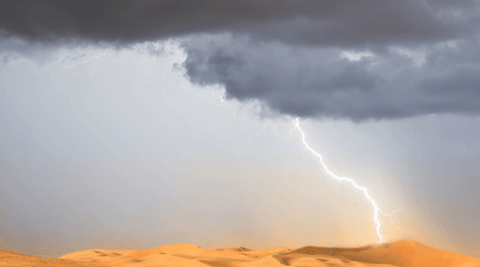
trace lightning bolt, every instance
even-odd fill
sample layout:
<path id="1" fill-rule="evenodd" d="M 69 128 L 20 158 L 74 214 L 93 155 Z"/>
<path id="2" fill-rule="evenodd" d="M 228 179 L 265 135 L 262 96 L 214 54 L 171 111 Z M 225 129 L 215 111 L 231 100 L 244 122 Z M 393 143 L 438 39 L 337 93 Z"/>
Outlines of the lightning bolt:
<path id="1" fill-rule="evenodd" d="M 103 56 L 106 56 L 107 51 L 113 49 L 111 48 L 107 48 L 109 49 L 105 49 L 104 52 L 99 54 L 100 55 L 95 56 L 91 56 L 87 59 L 84 61 L 82 61 L 79 63 L 72 65 L 63 66 L 62 69 L 71 68 L 77 67 L 77 66 L 81 64 L 85 64 L 91 60 L 92 59 L 97 59 Z"/>
<path id="2" fill-rule="evenodd" d="M 329 170 L 327 166 L 324 162 L 322 156 L 312 148 L 309 145 L 306 141 L 305 132 L 300 128 L 299 123 L 299 118 L 297 118 L 293 121 L 295 126 L 295 127 L 300 133 L 302 137 L 302 142 L 306 149 L 310 151 L 312 154 L 318 158 L 321 165 L 327 174 L 332 177 L 339 181 L 339 182 L 346 181 L 352 185 L 358 190 L 363 192 L 364 195 L 368 200 L 374 208 L 374 221 L 376 228 L 376 233 L 380 240 L 379 243 L 382 243 L 384 238 L 380 232 L 381 225 L 381 221 L 379 218 L 379 214 L 385 215 L 385 216 L 389 217 L 392 222 L 397 229 L 402 230 L 396 226 L 390 216 L 399 211 L 400 209 L 388 214 L 383 213 L 374 200 L 368 192 L 367 188 L 358 185 L 353 179 L 345 177 L 341 177 Z"/>

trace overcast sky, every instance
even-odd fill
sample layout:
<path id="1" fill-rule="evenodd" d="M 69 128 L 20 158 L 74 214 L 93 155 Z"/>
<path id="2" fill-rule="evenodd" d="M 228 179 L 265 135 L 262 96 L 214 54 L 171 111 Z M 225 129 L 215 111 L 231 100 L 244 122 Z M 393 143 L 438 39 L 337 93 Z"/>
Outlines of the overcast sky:
<path id="1" fill-rule="evenodd" d="M 480 1 L 252 1 L 78 1 L 11 1 L 0 3 L 0 241 L 6 249 L 34 255 L 57 256 L 76 250 L 95 248 L 128 249 L 153 247 L 175 243 L 191 243 L 210 248 L 241 246 L 252 248 L 340 245 L 349 246 L 378 243 L 371 202 L 347 183 L 338 183 L 321 168 L 318 161 L 304 146 L 293 122 L 298 116 L 308 144 L 322 155 L 325 162 L 334 173 L 352 178 L 365 187 L 388 216 L 380 215 L 385 242 L 407 237 L 443 249 L 470 255 L 480 255 L 480 79 Z"/>

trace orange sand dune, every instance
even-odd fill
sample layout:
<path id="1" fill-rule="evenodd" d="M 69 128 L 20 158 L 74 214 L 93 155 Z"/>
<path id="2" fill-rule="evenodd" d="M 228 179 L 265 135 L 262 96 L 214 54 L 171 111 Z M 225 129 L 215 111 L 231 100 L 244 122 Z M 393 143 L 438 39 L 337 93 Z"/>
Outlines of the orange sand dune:
<path id="1" fill-rule="evenodd" d="M 152 249 L 134 250 L 109 250 L 95 249 L 70 253 L 57 259 L 29 256 L 6 251 L 0 251 L 0 266 L 50 266 L 54 267 L 59 266 L 94 266 L 143 267 L 154 266 L 231 267 L 290 266 L 385 266 L 460 267 L 480 267 L 480 259 L 432 248 L 412 240 L 403 240 L 386 244 L 352 248 L 341 248 L 317 247 L 309 246 L 297 249 L 276 248 L 263 250 L 251 250 L 241 247 L 237 247 L 226 249 L 207 249 L 191 244 L 168 245 Z"/>

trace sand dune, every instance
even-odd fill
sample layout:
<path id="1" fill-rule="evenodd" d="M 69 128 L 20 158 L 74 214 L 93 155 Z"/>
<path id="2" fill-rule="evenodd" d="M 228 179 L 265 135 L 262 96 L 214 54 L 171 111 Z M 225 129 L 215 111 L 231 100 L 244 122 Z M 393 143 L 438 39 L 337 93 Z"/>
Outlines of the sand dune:
<path id="1" fill-rule="evenodd" d="M 412 240 L 402 240 L 385 244 L 351 248 L 345 247 L 317 247 L 309 246 L 296 249 L 277 248 L 261 250 L 252 250 L 241 247 L 237 247 L 225 249 L 205 249 L 192 244 L 186 244 L 168 245 L 150 249 L 134 250 L 109 250 L 95 249 L 70 253 L 56 259 L 47 258 L 18 254 L 7 251 L 0 251 L 0 266 L 53 266 L 67 266 L 71 267 L 82 266 L 93 266 L 144 267 L 153 266 L 230 267 L 291 266 L 366 266 L 384 267 L 388 266 L 443 267 L 480 267 L 480 259 L 440 250 L 427 246 Z"/>

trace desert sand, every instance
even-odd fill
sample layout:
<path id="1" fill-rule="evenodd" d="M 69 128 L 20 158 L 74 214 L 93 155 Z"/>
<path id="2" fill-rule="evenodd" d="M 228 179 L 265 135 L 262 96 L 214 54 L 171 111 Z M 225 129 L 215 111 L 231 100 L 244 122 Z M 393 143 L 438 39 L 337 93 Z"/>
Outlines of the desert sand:
<path id="1" fill-rule="evenodd" d="M 446 267 L 480 267 L 480 259 L 433 248 L 412 240 L 400 240 L 400 241 L 378 245 L 372 245 L 361 247 L 320 247 L 308 246 L 296 249 L 276 248 L 261 250 L 252 250 L 241 247 L 237 247 L 225 249 L 207 249 L 191 244 L 185 244 L 167 245 L 151 249 L 131 250 L 112 250 L 94 249 L 70 253 L 57 258 L 48 258 L 25 255 L 7 251 L 0 251 L 0 266 L 32 266 L 36 267 L 49 266 L 53 267 L 62 266 L 117 266 L 121 267 L 125 266 L 138 267 L 157 266 L 218 267 L 222 266 L 229 267 L 286 266 L 370 266 L 381 267 L 385 266 Z"/>

